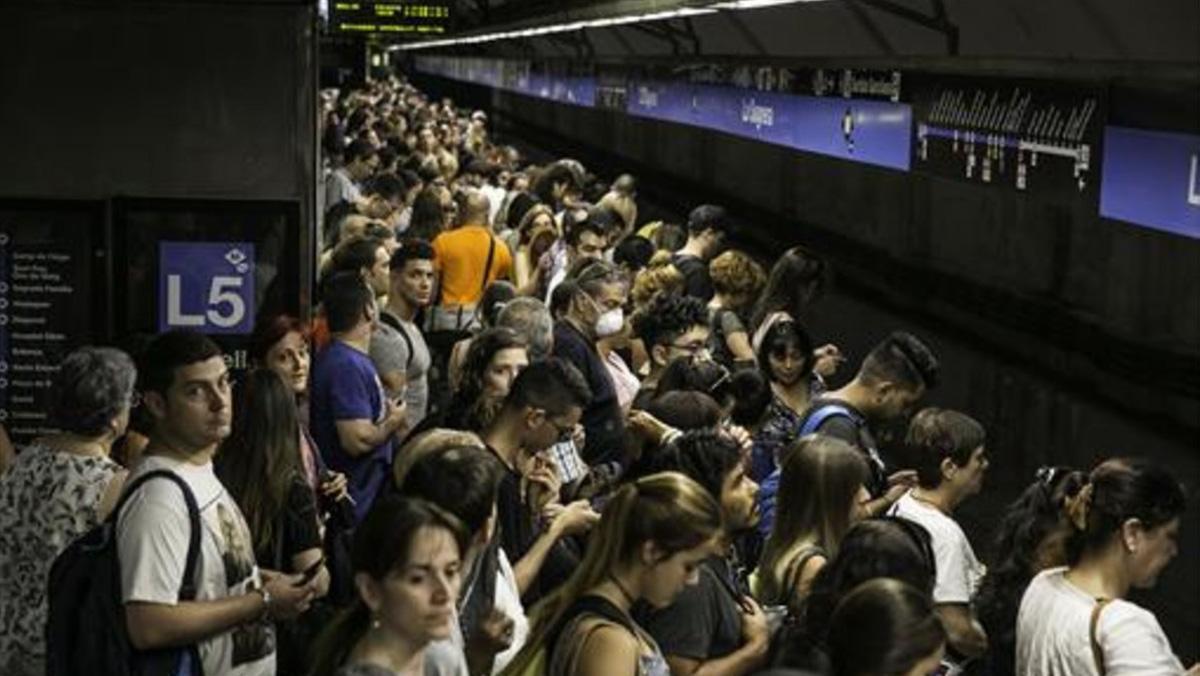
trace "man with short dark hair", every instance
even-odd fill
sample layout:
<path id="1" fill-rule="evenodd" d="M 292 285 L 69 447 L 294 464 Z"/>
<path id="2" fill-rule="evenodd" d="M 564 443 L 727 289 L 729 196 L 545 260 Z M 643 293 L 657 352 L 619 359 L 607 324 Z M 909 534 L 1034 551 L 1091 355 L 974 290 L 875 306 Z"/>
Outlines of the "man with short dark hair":
<path id="1" fill-rule="evenodd" d="M 554 443 L 571 438 L 591 397 L 586 381 L 575 368 L 563 360 L 552 358 L 526 366 L 515 379 L 501 409 L 481 435 L 488 449 L 499 459 L 506 469 L 500 487 L 497 509 L 502 547 L 514 563 L 515 575 L 523 597 L 534 600 L 567 578 L 575 561 L 560 549 L 550 555 L 559 539 L 588 530 L 600 518 L 583 499 L 564 506 L 559 503 L 560 483 L 556 468 L 545 452 Z M 523 480 L 530 486 L 522 492 Z M 549 556 L 554 562 L 546 567 Z"/>
<path id="2" fill-rule="evenodd" d="M 354 272 L 358 273 L 377 299 L 385 297 L 389 289 L 389 264 L 390 254 L 384 239 L 362 235 L 343 242 L 335 249 L 331 257 L 327 275 L 339 272 Z"/>
<path id="3" fill-rule="evenodd" d="M 322 305 L 332 339 L 329 345 L 316 355 L 311 377 L 310 412 L 312 434 L 330 468 L 347 475 L 349 493 L 355 504 L 355 519 L 360 522 L 384 484 L 392 461 L 394 436 L 407 426 L 407 408 L 403 400 L 396 402 L 386 396 L 376 370 L 369 356 L 372 328 L 376 321 L 377 308 L 374 296 L 357 272 L 338 272 L 325 281 Z"/>
<path id="4" fill-rule="evenodd" d="M 257 569 L 252 536 L 239 507 L 214 474 L 212 459 L 220 443 L 230 433 L 231 413 L 229 372 L 219 347 L 199 333 L 179 331 L 159 335 L 146 349 L 139 362 L 140 390 L 154 426 L 143 458 L 129 478 L 127 486 L 150 471 L 169 470 L 185 482 L 199 510 L 201 534 L 194 580 L 183 579 L 192 528 L 189 508 L 180 487 L 165 479 L 152 479 L 135 490 L 117 517 L 117 542 L 126 626 L 134 648 L 145 651 L 196 645 L 200 663 L 194 663 L 189 651 L 179 673 L 248 676 L 275 674 L 275 644 L 272 621 L 295 617 L 307 607 L 315 592 L 315 584 L 294 576 Z M 180 592 L 185 583 L 195 588 L 192 599 L 180 599 Z"/>
<path id="5" fill-rule="evenodd" d="M 379 165 L 378 150 L 366 140 L 357 139 L 346 148 L 343 165 L 335 169 L 326 177 L 325 188 L 325 207 L 328 208 L 342 201 L 358 204 L 364 202 L 361 186 L 372 174 Z"/>
<path id="6" fill-rule="evenodd" d="M 906 419 L 927 390 L 937 385 L 940 367 L 937 358 L 919 338 L 907 332 L 896 331 L 875 346 L 865 359 L 854 379 L 840 389 L 831 391 L 814 401 L 800 421 L 798 436 L 819 433 L 843 439 L 860 450 L 866 457 L 870 470 L 870 481 L 867 487 L 873 499 L 865 506 L 869 514 L 878 515 L 887 510 L 916 481 L 916 471 L 904 470 L 889 474 L 888 467 L 878 450 L 875 433 L 879 427 L 893 421 Z M 768 527 L 773 519 L 773 498 L 779 475 L 778 467 L 763 483 L 760 508 L 764 523 L 759 528 Z"/>
<path id="7" fill-rule="evenodd" d="M 607 246 L 607 228 L 601 220 L 592 218 L 593 214 L 589 210 L 580 209 L 567 212 L 564 216 L 564 255 L 561 260 L 556 260 L 547 287 L 545 302 L 549 304 L 554 290 L 582 260 L 602 260 Z"/>
<path id="8" fill-rule="evenodd" d="M 764 612 L 749 594 L 732 544 L 735 536 L 754 527 L 758 517 L 754 508 L 757 485 L 747 476 L 740 445 L 725 432 L 712 430 L 688 431 L 662 451 L 651 471 L 675 471 L 684 474 L 704 487 L 721 505 L 725 530 L 714 545 L 714 554 L 699 567 L 697 584 L 687 585 L 671 605 L 644 613 L 639 622 L 657 641 L 674 675 L 703 673 L 736 676 L 754 673 L 766 665 L 770 637 Z"/>
<path id="9" fill-rule="evenodd" d="M 434 250 L 428 242 L 416 239 L 408 239 L 391 255 L 387 304 L 382 310 L 370 342 L 370 355 L 386 391 L 393 398 L 403 398 L 407 404 L 408 428 L 413 429 L 425 418 L 428 406 L 428 385 L 427 376 L 432 360 L 425 338 L 414 320 L 419 311 L 430 304 L 435 283 Z"/>
<path id="10" fill-rule="evenodd" d="M 697 207 L 690 213 L 687 225 L 688 235 L 686 244 L 672 255 L 672 263 L 684 277 L 684 292 L 701 300 L 706 303 L 712 299 L 714 291 L 708 268 L 708 261 L 716 255 L 730 228 L 725 209 L 719 206 L 706 204 Z"/>
<path id="11" fill-rule="evenodd" d="M 640 339 L 649 357 L 650 371 L 643 380 L 634 404 L 634 408 L 644 408 L 655 396 L 659 379 L 667 365 L 677 357 L 705 357 L 708 353 L 708 343 L 710 331 L 707 306 L 696 297 L 672 294 L 660 294 L 655 297 L 646 311 L 636 316 L 633 327 L 635 335 Z"/>
<path id="12" fill-rule="evenodd" d="M 980 491 L 989 464 L 985 448 L 986 435 L 983 426 L 970 417 L 954 410 L 927 408 L 917 413 L 910 422 L 905 442 L 917 465 L 918 485 L 907 492 L 892 507 L 890 514 L 917 522 L 929 531 L 936 564 L 936 577 L 933 593 L 934 608 L 947 632 L 948 653 L 953 661 L 980 657 L 988 648 L 988 638 L 970 605 L 986 570 L 977 558 L 966 535 L 953 517 L 953 512 L 960 504 Z"/>

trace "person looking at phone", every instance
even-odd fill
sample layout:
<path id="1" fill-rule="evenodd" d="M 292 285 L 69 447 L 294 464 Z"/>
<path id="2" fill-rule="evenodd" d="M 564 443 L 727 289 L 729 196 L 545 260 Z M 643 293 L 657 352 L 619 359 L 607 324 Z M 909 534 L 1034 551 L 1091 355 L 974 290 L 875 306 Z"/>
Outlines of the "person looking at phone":
<path id="1" fill-rule="evenodd" d="M 815 433 L 836 437 L 848 442 L 866 456 L 871 473 L 867 487 L 873 499 L 867 506 L 868 515 L 880 515 L 916 483 L 916 472 L 912 470 L 892 471 L 878 451 L 877 436 L 890 424 L 907 424 L 907 419 L 928 390 L 936 386 L 940 367 L 936 356 L 919 338 L 906 332 L 895 331 L 873 348 L 863 361 L 855 377 L 843 387 L 830 391 L 814 401 L 800 421 L 799 436 Z"/>
<path id="2" fill-rule="evenodd" d="M 600 518 L 585 500 L 563 505 L 559 502 L 560 480 L 557 470 L 546 451 L 556 442 L 571 438 L 591 395 L 582 375 L 564 360 L 552 358 L 526 366 L 515 379 L 500 411 L 480 435 L 488 449 L 504 465 L 497 505 L 501 546 L 514 563 L 514 571 L 522 597 L 533 600 L 568 576 L 576 562 L 574 557 L 557 544 L 560 539 L 587 531 Z"/>
<path id="3" fill-rule="evenodd" d="M 339 272 L 323 281 L 323 308 L 332 338 L 331 343 L 317 355 L 312 373 L 310 406 L 311 428 L 315 440 L 330 468 L 346 474 L 356 522 L 361 520 L 386 482 L 393 457 L 393 439 L 407 427 L 406 402 L 387 399 L 375 368 L 368 355 L 377 309 L 374 296 L 357 272 Z"/>
<path id="4" fill-rule="evenodd" d="M 547 676 L 663 676 L 669 671 L 662 651 L 652 635 L 635 620 L 634 605 L 667 606 L 681 594 L 694 588 L 702 576 L 702 562 L 709 556 L 721 530 L 721 507 L 705 488 L 679 473 L 663 472 L 626 483 L 613 494 L 582 561 L 569 580 L 534 609 L 530 639 L 505 674 L 523 674 L 544 650 Z"/>
<path id="5" fill-rule="evenodd" d="M 149 345 L 139 361 L 139 385 L 153 424 L 148 448 L 130 481 L 152 470 L 169 470 L 180 477 L 196 500 L 202 530 L 195 579 L 195 600 L 180 600 L 191 529 L 189 509 L 179 486 L 167 480 L 152 479 L 130 496 L 118 516 L 117 541 L 125 619 L 131 643 L 138 651 L 196 645 L 197 651 L 186 651 L 179 673 L 202 673 L 212 676 L 264 676 L 277 673 L 273 621 L 294 617 L 305 610 L 315 595 L 317 585 L 292 575 L 258 568 L 251 533 L 240 508 L 214 473 L 212 459 L 219 445 L 230 434 L 231 403 L 229 371 L 220 349 L 208 338 L 195 332 L 175 331 L 160 335 Z"/>
<path id="6" fill-rule="evenodd" d="M 302 576 L 302 584 L 311 584 L 315 598 L 324 597 L 329 588 L 329 574 L 324 565 L 316 493 L 306 480 L 300 466 L 297 435 L 292 432 L 297 427 L 295 403 L 290 390 L 274 371 L 258 368 L 247 375 L 233 422 L 232 432 L 222 445 L 216 460 L 217 474 L 241 509 L 249 527 L 256 560 L 272 569 Z M 299 661 L 307 647 L 296 643 L 297 633 L 285 630 L 277 620 L 277 663 L 280 673 L 302 672 L 304 665 Z"/>
<path id="7" fill-rule="evenodd" d="M 657 471 L 678 471 L 706 489 L 721 507 L 724 527 L 715 552 L 700 565 L 698 584 L 686 587 L 671 604 L 639 613 L 639 623 L 656 639 L 674 676 L 719 674 L 724 676 L 752 674 L 766 665 L 770 637 L 767 616 L 748 591 L 733 543 L 736 536 L 754 527 L 758 517 L 755 507 L 756 484 L 746 474 L 741 445 L 724 431 L 696 430 L 685 433 L 658 455 Z"/>

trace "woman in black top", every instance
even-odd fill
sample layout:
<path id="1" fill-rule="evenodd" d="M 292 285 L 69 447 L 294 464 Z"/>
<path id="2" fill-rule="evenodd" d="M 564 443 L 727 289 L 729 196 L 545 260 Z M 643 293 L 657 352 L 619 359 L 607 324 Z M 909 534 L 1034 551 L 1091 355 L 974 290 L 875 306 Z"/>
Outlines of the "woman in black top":
<path id="1" fill-rule="evenodd" d="M 230 437 L 226 441 L 216 459 L 218 476 L 243 513 L 250 528 L 256 560 L 261 567 L 291 574 L 312 572 L 319 597 L 328 592 L 329 576 L 324 564 L 315 492 L 305 477 L 299 461 L 296 406 L 292 391 L 274 370 L 261 368 L 250 372 L 246 379 Z M 292 673 L 286 667 L 287 659 L 303 655 L 306 647 L 282 645 L 293 632 L 281 626 L 279 656 L 281 673 Z"/>

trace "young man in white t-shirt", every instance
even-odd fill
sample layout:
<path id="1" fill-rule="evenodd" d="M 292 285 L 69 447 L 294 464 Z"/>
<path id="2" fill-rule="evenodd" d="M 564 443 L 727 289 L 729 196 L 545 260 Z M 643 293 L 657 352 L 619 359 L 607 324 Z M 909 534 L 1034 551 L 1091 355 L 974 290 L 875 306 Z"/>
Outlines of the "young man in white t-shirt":
<path id="1" fill-rule="evenodd" d="M 202 334 L 181 331 L 160 335 L 148 347 L 139 365 L 140 388 L 153 424 L 149 446 L 129 480 L 152 470 L 165 469 L 176 473 L 188 484 L 199 508 L 201 528 L 200 551 L 194 579 L 195 600 L 179 601 L 191 529 L 185 496 L 174 482 L 151 479 L 128 500 L 118 520 L 118 551 L 128 632 L 134 648 L 145 650 L 196 645 L 205 676 L 261 676 L 275 674 L 275 642 L 271 620 L 294 617 L 305 609 L 315 592 L 312 582 L 303 584 L 300 577 L 260 571 L 255 564 L 251 535 L 241 512 L 213 472 L 212 458 L 219 444 L 230 433 L 231 413 L 229 372 L 220 349 Z M 176 673 L 198 673 L 197 665 L 181 665 Z"/>
<path id="2" fill-rule="evenodd" d="M 927 407 L 915 415 L 908 429 L 906 445 L 912 453 L 918 475 L 918 486 L 904 494 L 891 509 L 890 514 L 916 522 L 929 530 L 937 569 L 933 598 L 935 608 L 948 634 L 948 645 L 954 662 L 981 656 L 988 649 L 987 636 L 971 608 L 971 601 L 986 570 L 976 557 L 963 530 L 952 517 L 953 512 L 963 501 L 979 492 L 989 463 L 984 448 L 985 434 L 981 425 L 970 417 L 955 411 Z"/>

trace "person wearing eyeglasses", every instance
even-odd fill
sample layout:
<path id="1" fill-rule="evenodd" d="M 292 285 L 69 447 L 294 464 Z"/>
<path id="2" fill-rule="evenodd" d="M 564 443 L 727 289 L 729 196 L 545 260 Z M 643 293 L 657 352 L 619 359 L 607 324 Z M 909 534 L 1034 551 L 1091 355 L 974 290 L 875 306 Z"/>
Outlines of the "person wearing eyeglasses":
<path id="1" fill-rule="evenodd" d="M 656 396 L 659 381 L 668 364 L 678 357 L 708 357 L 709 328 L 708 311 L 703 301 L 689 295 L 662 294 L 654 298 L 646 310 L 633 319 L 634 333 L 642 342 L 649 357 L 650 371 L 643 380 L 641 389 L 633 404 L 634 409 L 642 409 Z"/>
<path id="2" fill-rule="evenodd" d="M 556 545 L 562 538 L 587 531 L 600 518 L 583 499 L 562 506 L 559 495 L 561 482 L 555 465 L 547 451 L 553 444 L 571 438 L 591 395 L 586 382 L 578 370 L 562 360 L 551 358 L 528 366 L 516 377 L 500 410 L 480 435 L 486 447 L 504 466 L 497 502 L 497 515 L 502 548 L 514 562 L 515 577 L 523 598 L 532 601 L 567 578 L 578 561 L 569 551 Z"/>

